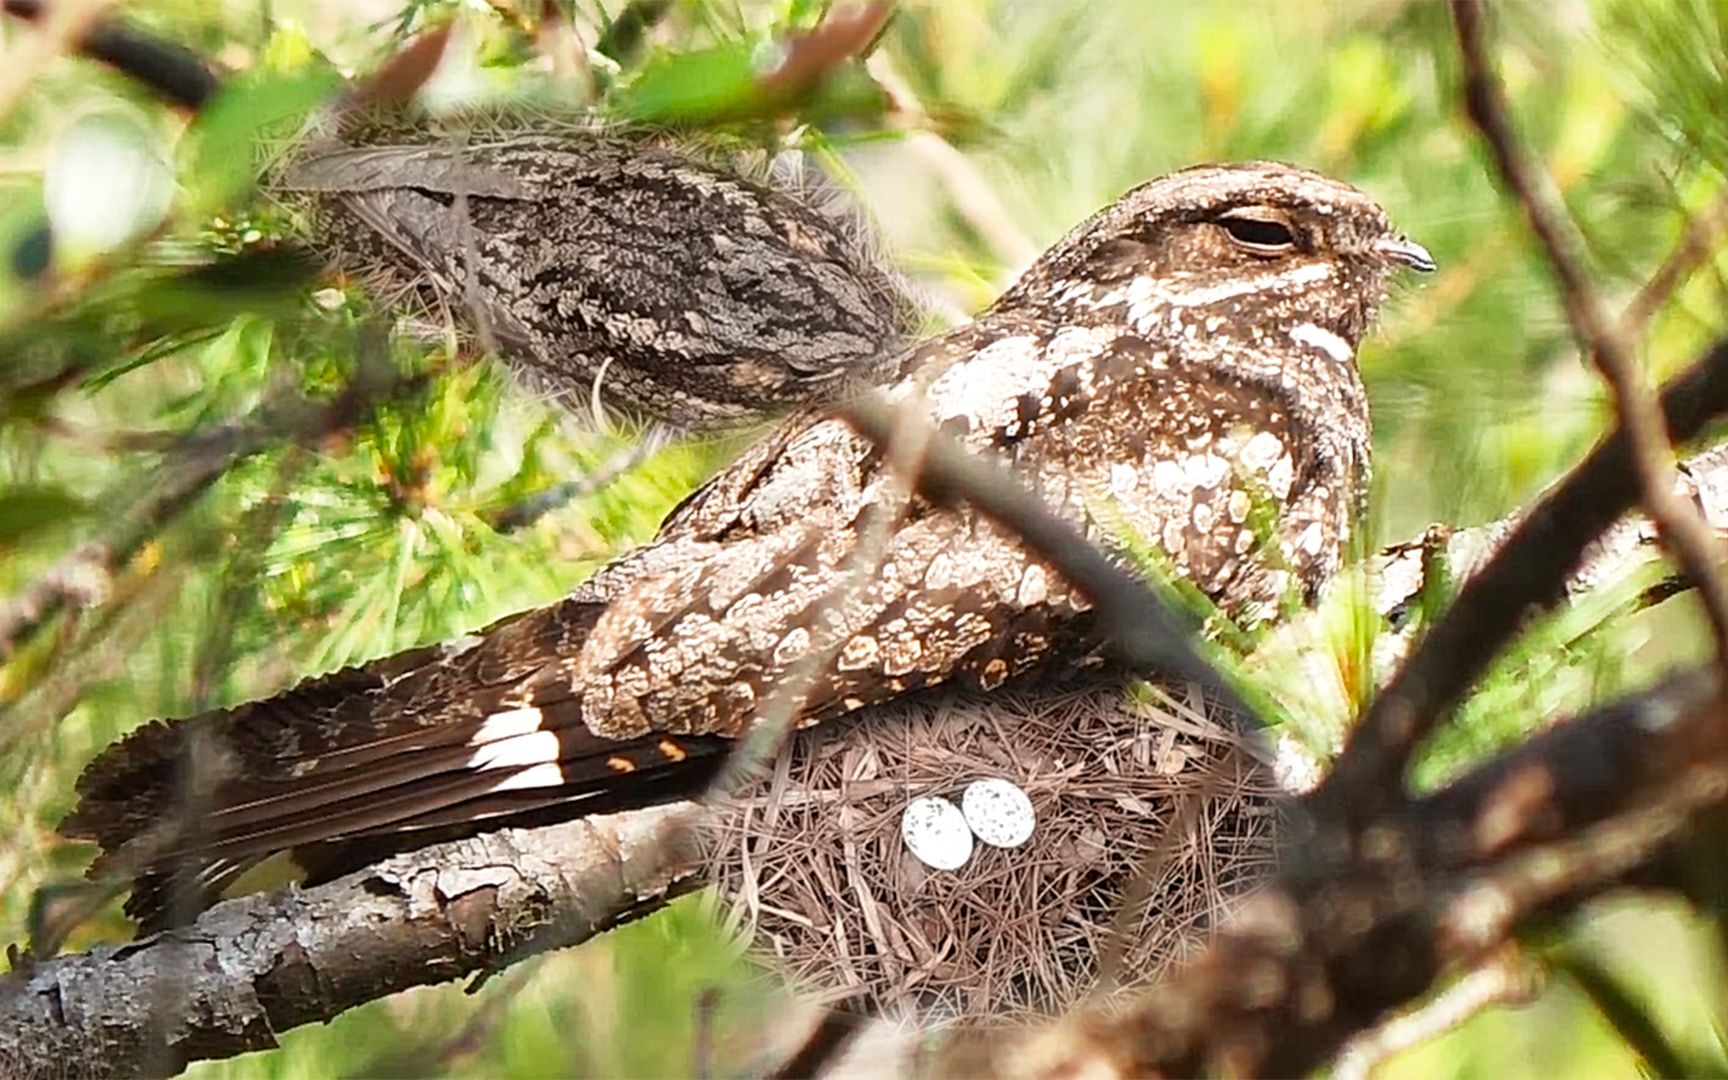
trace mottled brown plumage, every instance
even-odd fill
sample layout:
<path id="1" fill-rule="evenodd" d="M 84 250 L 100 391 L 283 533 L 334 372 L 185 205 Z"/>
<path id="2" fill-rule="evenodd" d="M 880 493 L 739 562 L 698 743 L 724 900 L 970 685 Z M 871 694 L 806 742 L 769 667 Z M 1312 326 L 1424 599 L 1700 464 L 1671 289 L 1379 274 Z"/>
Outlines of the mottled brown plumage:
<path id="1" fill-rule="evenodd" d="M 470 639 L 316 680 L 269 701 L 142 731 L 100 758 L 80 783 L 84 801 L 65 828 L 162 868 L 164 851 L 194 856 L 202 895 L 272 851 L 329 840 L 455 825 L 551 805 L 568 814 L 651 801 L 698 783 L 798 660 L 830 635 L 838 651 L 812 687 L 799 720 L 808 724 L 934 685 L 956 682 L 986 690 L 1035 669 L 1090 661 L 1095 651 L 1085 602 L 1002 529 L 970 512 L 912 502 L 887 537 L 876 573 L 843 605 L 832 602 L 874 507 L 886 505 L 890 473 L 882 452 L 836 417 L 812 409 L 786 422 L 674 511 L 653 543 L 607 566 L 560 604 L 509 618 Z M 885 392 L 976 451 L 1003 457 L 1090 536 L 1109 545 L 1129 533 L 1159 545 L 1175 566 L 1236 617 L 1260 618 L 1289 594 L 1310 598 L 1339 564 L 1368 466 L 1368 413 L 1353 357 L 1396 265 L 1432 268 L 1425 251 L 1394 233 L 1381 209 L 1362 193 L 1308 171 L 1264 163 L 1191 169 L 1144 185 L 1074 230 L 977 320 L 904 353 Z M 207 733 L 217 763 L 202 779 L 211 811 L 188 827 L 167 818 L 189 732 Z M 159 873 L 135 898 L 134 909 L 151 915 L 161 904 Z"/>
<path id="2" fill-rule="evenodd" d="M 337 269 L 359 276 L 387 296 L 413 295 L 416 305 L 443 311 L 483 345 L 496 346 L 507 366 L 530 386 L 585 411 L 594 397 L 620 409 L 688 428 L 736 424 L 838 396 L 855 380 L 868 378 L 905 340 L 916 318 L 906 285 L 862 243 L 860 228 L 842 211 L 822 208 L 815 189 L 771 185 L 644 136 L 630 138 L 577 129 L 528 131 L 484 127 L 457 141 L 432 141 L 435 131 L 397 126 L 353 132 L 357 145 L 326 144 L 302 150 L 271 178 L 272 191 L 313 211 L 312 242 Z"/>

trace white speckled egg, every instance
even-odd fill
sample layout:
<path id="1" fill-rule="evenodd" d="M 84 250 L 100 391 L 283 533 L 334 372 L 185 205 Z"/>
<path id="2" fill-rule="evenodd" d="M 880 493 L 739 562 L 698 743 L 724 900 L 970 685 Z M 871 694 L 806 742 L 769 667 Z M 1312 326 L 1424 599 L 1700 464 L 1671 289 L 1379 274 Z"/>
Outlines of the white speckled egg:
<path id="1" fill-rule="evenodd" d="M 922 797 L 909 804 L 902 816 L 902 836 L 907 847 L 915 857 L 932 868 L 942 870 L 955 870 L 965 865 L 972 855 L 974 844 L 973 835 L 961 810 L 947 799 L 938 797 Z"/>
<path id="2" fill-rule="evenodd" d="M 1006 779 L 990 778 L 977 781 L 968 786 L 962 797 L 962 809 L 964 820 L 980 841 L 1001 848 L 1013 848 L 1025 843 L 1034 832 L 1035 814 L 1030 799 L 1022 789 Z"/>

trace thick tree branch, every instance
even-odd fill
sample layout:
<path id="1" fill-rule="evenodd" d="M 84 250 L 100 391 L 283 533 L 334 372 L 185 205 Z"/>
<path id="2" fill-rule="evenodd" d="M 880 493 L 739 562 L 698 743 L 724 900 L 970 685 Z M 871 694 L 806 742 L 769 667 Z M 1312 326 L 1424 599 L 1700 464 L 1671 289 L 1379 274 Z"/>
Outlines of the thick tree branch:
<path id="1" fill-rule="evenodd" d="M 951 1044 L 938 1064 L 943 1074 L 1037 1076 L 1300 1075 L 1329 1059 L 1348 1038 L 1421 995 L 1445 971 L 1477 963 L 1530 921 L 1564 911 L 1620 883 L 1630 871 L 1654 863 L 1671 842 L 1728 799 L 1728 729 L 1719 670 L 1707 666 L 1578 718 L 1463 779 L 1434 798 L 1375 822 L 1371 832 L 1346 842 L 1327 832 L 1302 839 L 1309 850 L 1349 842 L 1351 850 L 1333 850 L 1328 877 L 1288 870 L 1223 929 L 1203 957 L 1126 1010 L 1098 1010 L 1020 1039 L 966 1038 Z M 1579 749 L 1591 746 L 1608 752 L 1579 768 Z"/>
<path id="2" fill-rule="evenodd" d="M 508 829 L 399 855 L 328 884 L 223 902 L 181 930 L 54 960 L 0 978 L 0 1075 L 171 1075 L 191 1062 L 276 1046 L 276 1033 L 304 1023 L 329 1020 L 345 1010 L 400 990 L 493 970 L 544 949 L 574 944 L 657 906 L 697 872 L 696 847 L 668 839 L 688 836 L 693 806 L 676 805 L 531 829 Z"/>

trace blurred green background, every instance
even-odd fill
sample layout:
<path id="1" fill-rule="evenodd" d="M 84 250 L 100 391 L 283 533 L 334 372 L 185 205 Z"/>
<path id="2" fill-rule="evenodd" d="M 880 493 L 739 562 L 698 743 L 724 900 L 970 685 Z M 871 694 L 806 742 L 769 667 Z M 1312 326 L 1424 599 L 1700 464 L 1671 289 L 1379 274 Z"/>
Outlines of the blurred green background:
<path id="1" fill-rule="evenodd" d="M 1361 361 L 1376 416 L 1375 538 L 1403 540 L 1434 521 L 1470 525 L 1514 511 L 1603 430 L 1605 395 L 1571 346 L 1550 280 L 1515 210 L 1496 190 L 1460 108 L 1447 10 L 1432 0 L 1346 2 L 962 0 L 903 4 L 868 65 L 848 64 L 790 118 L 753 118 L 752 79 L 787 31 L 821 21 L 823 2 L 560 0 L 608 116 L 703 125 L 722 119 L 745 138 L 796 148 L 843 180 L 880 229 L 886 253 L 929 294 L 933 324 L 974 312 L 1067 227 L 1138 181 L 1197 161 L 1273 157 L 1315 166 L 1369 190 L 1441 263 L 1437 275 L 1399 284 Z M 329 391 L 352 373 L 356 328 L 372 309 L 368 296 L 317 282 L 187 293 L 175 264 L 216 251 L 261 251 L 294 227 L 292 212 L 251 191 L 250 177 L 340 75 L 369 70 L 422 27 L 454 20 L 459 33 L 427 96 L 434 108 L 581 106 L 589 86 L 536 40 L 539 3 L 162 0 L 125 5 L 127 15 L 237 72 L 225 97 L 190 124 L 112 74 L 83 61 L 46 59 L 27 84 L 0 84 L 0 249 L 14 253 L 0 287 L 0 597 L 16 590 L 80 540 L 110 527 L 156 479 L 162 436 L 235 420 L 280 386 Z M 338 445 L 272 450 L 244 462 L 130 556 L 103 601 L 28 638 L 0 669 L 0 940 L 23 940 L 36 891 L 79 876 L 89 852 L 53 836 L 78 770 L 105 743 L 144 720 L 256 697 L 311 674 L 457 633 L 558 595 L 607 557 L 643 539 L 678 498 L 737 447 L 717 441 L 662 450 L 617 483 L 510 533 L 492 527 L 498 512 L 613 458 L 631 433 L 583 428 L 445 348 L 399 345 L 399 363 L 432 376 L 424 391 L 390 404 Z M 1721 196 L 1728 159 L 1728 5 L 1653 0 L 1500 5 L 1495 45 L 1517 118 L 1583 227 L 1597 282 L 1616 306 L 1637 292 L 1693 214 Z M 283 1037 L 282 1051 L 193 1067 L 192 1075 L 673 1075 L 690 1071 L 697 1018 L 736 1033 L 767 1006 L 751 967 L 691 900 L 579 950 L 532 962 L 471 997 L 455 986 L 413 991 Z M 1555 620 L 1507 659 L 1429 757 L 1427 778 L 1703 648 L 1686 600 L 1632 618 L 1617 601 Z M 1674 910 L 1624 902 L 1547 947 L 1587 950 L 1622 975 L 1679 1047 L 1720 1071 L 1727 1002 L 1716 939 Z M 1586 999 L 1556 976 L 1533 1007 L 1493 1011 L 1391 1066 L 1397 1076 L 1627 1075 L 1638 1061 Z M 1652 323 L 1645 359 L 1657 378 L 1677 369 L 1723 325 L 1723 262 L 1697 272 Z M 58 240 L 47 279 L 32 279 L 35 232 L 48 220 Z M 113 911 L 79 932 L 70 948 L 126 933 Z M 631 51 L 615 20 L 648 10 L 660 16 Z M 7 26 L 5 48 L 29 51 L 27 38 Z"/>

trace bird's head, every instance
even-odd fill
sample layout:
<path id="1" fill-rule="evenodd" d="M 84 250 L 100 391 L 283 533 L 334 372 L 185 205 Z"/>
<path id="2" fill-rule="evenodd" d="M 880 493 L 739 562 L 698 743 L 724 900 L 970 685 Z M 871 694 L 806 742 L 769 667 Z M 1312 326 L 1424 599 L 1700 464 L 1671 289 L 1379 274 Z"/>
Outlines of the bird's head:
<path id="1" fill-rule="evenodd" d="M 1040 310 L 1068 322 L 1126 319 L 1140 330 L 1235 339 L 1311 327 L 1314 336 L 1352 354 L 1375 315 L 1393 269 L 1433 270 L 1436 264 L 1425 249 L 1396 231 L 1384 210 L 1362 191 L 1312 171 L 1275 162 L 1196 166 L 1144 183 L 1085 221 L 1035 263 L 997 304 L 997 310 Z"/>

